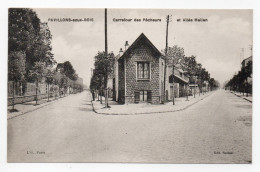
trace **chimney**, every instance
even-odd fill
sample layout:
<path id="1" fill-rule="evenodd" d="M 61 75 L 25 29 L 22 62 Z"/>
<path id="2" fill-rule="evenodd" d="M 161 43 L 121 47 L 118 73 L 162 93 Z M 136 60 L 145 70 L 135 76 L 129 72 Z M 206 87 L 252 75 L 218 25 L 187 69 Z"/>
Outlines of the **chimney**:
<path id="1" fill-rule="evenodd" d="M 119 55 L 120 57 L 123 53 L 123 52 L 122 48 L 120 48 Z"/>
<path id="2" fill-rule="evenodd" d="M 128 46 L 129 46 L 128 41 L 126 41 L 125 46 L 125 52 L 127 50 Z"/>

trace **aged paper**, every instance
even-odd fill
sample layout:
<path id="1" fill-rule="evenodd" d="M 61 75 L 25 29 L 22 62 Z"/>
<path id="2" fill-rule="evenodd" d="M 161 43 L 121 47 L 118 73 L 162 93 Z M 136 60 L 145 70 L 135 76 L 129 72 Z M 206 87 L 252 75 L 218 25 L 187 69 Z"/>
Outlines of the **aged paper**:
<path id="1" fill-rule="evenodd" d="M 50 8 L 8 8 L 8 68 L 7 157 L 7 162 L 115 162 L 138 163 L 199 163 L 252 164 L 252 94 L 253 76 L 252 72 L 253 56 L 253 10 L 209 9 L 200 10 L 184 9 L 110 9 L 78 8 L 74 9 Z"/>

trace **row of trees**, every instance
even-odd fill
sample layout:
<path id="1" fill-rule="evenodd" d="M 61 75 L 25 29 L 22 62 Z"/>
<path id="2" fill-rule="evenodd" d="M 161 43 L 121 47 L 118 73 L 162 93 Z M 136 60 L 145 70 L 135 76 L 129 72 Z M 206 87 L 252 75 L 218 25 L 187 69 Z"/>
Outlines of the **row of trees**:
<path id="1" fill-rule="evenodd" d="M 8 81 L 13 81 L 13 90 L 15 90 L 14 86 L 17 82 L 23 83 L 23 93 L 26 88 L 26 82 L 30 82 L 35 81 L 37 86 L 40 77 L 44 74 L 38 72 L 47 67 L 52 67 L 56 63 L 51 52 L 52 48 L 51 43 L 52 36 L 48 27 L 47 23 L 41 23 L 37 15 L 34 11 L 30 9 L 18 8 L 10 8 L 8 15 L 9 20 L 8 27 L 9 31 L 8 32 Z M 13 101 L 13 111 L 14 109 L 14 99 Z"/>
<path id="2" fill-rule="evenodd" d="M 36 86 L 36 103 L 37 105 L 38 86 L 43 80 L 47 83 L 49 88 L 49 84 L 57 84 L 61 86 L 65 85 L 67 78 L 73 81 L 76 81 L 78 77 L 75 71 L 72 66 L 68 61 L 62 64 L 64 69 L 62 72 L 61 77 L 57 76 L 57 71 L 53 67 L 57 64 L 52 53 L 52 48 L 51 44 L 52 36 L 47 23 L 42 23 L 35 12 L 31 9 L 21 8 L 9 8 L 8 18 L 9 16 L 8 25 L 8 81 L 13 81 L 13 111 L 15 111 L 14 107 L 15 87 L 15 83 L 22 83 L 23 93 L 25 93 L 27 82 L 35 82 Z"/>
<path id="3" fill-rule="evenodd" d="M 55 84 L 53 85 L 58 85 L 59 89 L 60 96 L 65 94 L 66 93 L 68 88 L 77 88 L 82 90 L 83 85 L 80 85 L 76 82 L 78 78 L 78 75 L 69 61 L 67 61 L 63 63 L 59 63 L 56 68 L 49 66 L 46 67 L 45 63 L 41 62 L 36 62 L 33 67 L 29 74 L 30 74 L 30 76 L 36 84 L 36 104 L 37 106 L 38 96 L 38 84 L 44 81 L 47 85 L 48 95 L 48 100 L 49 102 L 50 92 L 50 85 Z M 61 93 L 61 89 L 66 89 L 64 90 Z"/>
<path id="4" fill-rule="evenodd" d="M 198 63 L 196 60 L 196 56 L 185 56 L 184 49 L 184 48 L 175 45 L 171 47 L 168 47 L 167 52 L 166 50 L 162 50 L 163 53 L 166 52 L 164 56 L 165 61 L 167 66 L 171 67 L 173 76 L 174 74 L 174 69 L 177 68 L 182 69 L 185 73 L 186 75 L 189 79 L 190 84 L 198 84 L 201 93 L 203 91 L 201 87 L 205 86 L 205 81 L 209 83 L 209 86 L 211 90 L 215 89 L 219 87 L 219 83 L 213 78 L 211 78 L 209 73 L 206 69 L 202 67 L 202 64 Z M 173 99 L 173 104 L 175 104 L 174 100 L 174 96 Z M 167 80 L 164 80 L 164 85 L 166 85 L 165 81 Z M 166 75 L 166 72 L 163 74 Z"/>
<path id="5" fill-rule="evenodd" d="M 228 88 L 233 91 L 236 91 L 244 94 L 245 92 L 248 97 L 248 93 L 252 93 L 252 83 L 250 83 L 248 82 L 248 78 L 251 77 L 252 73 L 252 61 L 250 61 L 245 65 L 247 66 L 242 66 L 240 71 L 236 74 L 225 84 L 225 88 L 227 89 Z"/>

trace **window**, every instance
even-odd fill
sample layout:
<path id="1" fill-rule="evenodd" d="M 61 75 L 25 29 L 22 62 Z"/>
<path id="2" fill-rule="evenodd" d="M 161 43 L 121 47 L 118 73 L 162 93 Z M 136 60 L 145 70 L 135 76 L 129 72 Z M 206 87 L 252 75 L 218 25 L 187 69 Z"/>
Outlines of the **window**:
<path id="1" fill-rule="evenodd" d="M 140 101 L 147 101 L 147 91 L 140 91 Z"/>
<path id="2" fill-rule="evenodd" d="M 149 62 L 137 62 L 137 78 L 140 79 L 149 79 L 150 77 L 150 67 Z"/>
<path id="3" fill-rule="evenodd" d="M 152 103 L 150 102 L 152 102 L 152 91 L 150 90 L 141 90 L 139 91 L 135 91 L 135 103 L 144 102 Z"/>

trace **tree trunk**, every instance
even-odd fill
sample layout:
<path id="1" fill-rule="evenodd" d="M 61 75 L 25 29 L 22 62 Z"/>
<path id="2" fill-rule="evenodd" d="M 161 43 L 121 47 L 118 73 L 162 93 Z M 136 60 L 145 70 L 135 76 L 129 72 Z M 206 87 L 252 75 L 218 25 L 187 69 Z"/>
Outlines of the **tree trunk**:
<path id="1" fill-rule="evenodd" d="M 93 101 L 95 101 L 95 93 L 96 92 L 92 91 L 91 90 L 92 96 Z"/>
<path id="2" fill-rule="evenodd" d="M 199 86 L 199 95 L 200 97 L 201 87 L 201 86 Z"/>
<path id="3" fill-rule="evenodd" d="M 47 100 L 49 103 L 49 83 L 47 84 L 48 90 L 48 94 L 47 92 L 48 96 L 48 100 Z"/>
<path id="4" fill-rule="evenodd" d="M 105 89 L 104 96 L 105 100 L 104 104 L 105 102 L 105 108 L 107 108 L 107 100 L 106 91 L 106 87 Z"/>
<path id="5" fill-rule="evenodd" d="M 106 76 L 105 89 L 106 87 L 105 92 L 105 108 L 108 108 L 109 107 L 108 102 L 108 90 L 107 86 L 108 80 L 108 75 Z"/>
<path id="6" fill-rule="evenodd" d="M 36 81 L 36 106 L 38 103 L 38 81 Z"/>
<path id="7" fill-rule="evenodd" d="M 186 101 L 188 101 L 188 83 L 186 86 Z"/>
<path id="8" fill-rule="evenodd" d="M 102 105 L 102 100 L 103 90 L 101 88 L 101 94 L 100 94 L 101 96 L 100 99 L 101 97 L 100 102 Z"/>
<path id="9" fill-rule="evenodd" d="M 172 101 L 174 106 L 175 104 L 175 97 L 174 99 L 175 95 L 174 80 L 174 64 L 173 66 L 173 73 L 172 71 L 173 75 L 173 81 L 172 79 L 173 83 L 172 82 L 173 86 L 173 100 Z"/>
<path id="10" fill-rule="evenodd" d="M 15 102 L 15 82 L 13 80 L 13 95 L 12 106 L 12 110 L 14 110 Z"/>
<path id="11" fill-rule="evenodd" d="M 194 97 L 195 99 L 196 90 L 196 86 L 194 86 Z"/>

